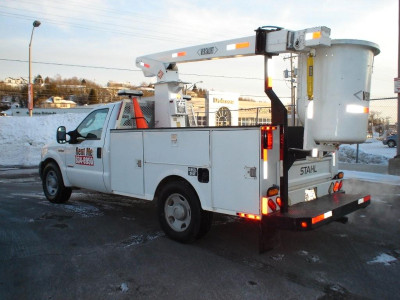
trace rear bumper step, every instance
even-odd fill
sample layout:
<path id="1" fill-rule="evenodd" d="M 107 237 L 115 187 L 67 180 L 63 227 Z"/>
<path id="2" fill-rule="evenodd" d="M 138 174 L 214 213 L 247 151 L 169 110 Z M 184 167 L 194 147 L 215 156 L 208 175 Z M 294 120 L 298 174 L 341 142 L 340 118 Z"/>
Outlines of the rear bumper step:
<path id="1" fill-rule="evenodd" d="M 289 211 L 285 213 L 278 212 L 262 217 L 262 225 L 265 229 L 270 228 L 291 230 L 300 231 L 306 231 L 311 230 L 333 221 L 339 220 L 346 215 L 359 209 L 364 208 L 370 204 L 370 195 L 336 193 L 331 195 L 327 195 L 308 202 L 302 202 L 289 207 Z"/>

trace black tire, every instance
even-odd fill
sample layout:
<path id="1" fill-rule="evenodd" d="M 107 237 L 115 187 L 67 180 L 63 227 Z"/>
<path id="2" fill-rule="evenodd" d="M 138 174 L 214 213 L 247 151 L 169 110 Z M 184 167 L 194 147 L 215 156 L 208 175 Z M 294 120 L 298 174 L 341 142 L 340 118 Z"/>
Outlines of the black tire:
<path id="1" fill-rule="evenodd" d="M 50 202 L 55 203 L 64 203 L 68 201 L 71 195 L 72 189 L 64 186 L 64 185 L 61 173 L 58 167 L 55 163 L 48 163 L 43 170 L 42 181 L 42 185 L 44 193 L 46 197 Z"/>
<path id="2" fill-rule="evenodd" d="M 196 239 L 199 239 L 206 235 L 210 230 L 212 226 L 213 218 L 213 213 L 209 211 L 206 211 L 202 210 L 201 215 L 201 220 L 200 229 L 197 235 L 196 234 Z"/>
<path id="3" fill-rule="evenodd" d="M 168 237 L 179 242 L 185 243 L 189 243 L 195 240 L 200 233 L 202 217 L 202 211 L 198 197 L 196 193 L 188 183 L 184 181 L 167 182 L 161 189 L 158 195 L 158 216 L 161 227 Z"/>
<path id="4" fill-rule="evenodd" d="M 396 142 L 393 140 L 389 140 L 387 143 L 388 147 L 392 148 L 396 146 Z"/>

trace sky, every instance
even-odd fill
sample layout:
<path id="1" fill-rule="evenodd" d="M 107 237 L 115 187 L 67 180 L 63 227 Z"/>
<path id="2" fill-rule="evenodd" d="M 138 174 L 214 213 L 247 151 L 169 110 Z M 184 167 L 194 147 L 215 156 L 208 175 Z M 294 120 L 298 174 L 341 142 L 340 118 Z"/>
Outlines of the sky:
<path id="1" fill-rule="evenodd" d="M 139 85 L 143 82 L 156 81 L 145 77 L 135 65 L 136 57 L 153 53 L 200 44 L 253 35 L 256 28 L 266 25 L 273 25 L 295 30 L 318 26 L 331 27 L 331 38 L 361 39 L 370 41 L 379 45 L 381 53 L 375 57 L 371 94 L 371 98 L 393 97 L 393 78 L 397 77 L 398 9 L 398 0 L 318 0 L 292 0 L 280 1 L 262 0 L 244 1 L 224 0 L 218 1 L 174 0 L 156 1 L 100 0 L 72 1 L 58 0 L 2 0 L 0 4 L 0 80 L 10 77 L 28 77 L 28 47 L 34 19 L 42 23 L 34 32 L 32 47 L 32 57 L 33 65 L 33 76 L 52 77 L 59 75 L 63 78 L 76 77 L 92 80 L 104 86 L 109 80 Z M 263 57 L 252 57 L 183 64 L 179 65 L 181 80 L 196 83 L 198 87 L 236 93 L 259 100 L 265 99 L 263 88 Z M 274 71 L 273 75 L 276 93 L 284 100 L 290 97 L 290 85 L 283 77 L 283 70 L 289 67 L 289 61 L 282 56 L 273 58 Z M 212 77 L 218 75 L 238 78 Z"/>

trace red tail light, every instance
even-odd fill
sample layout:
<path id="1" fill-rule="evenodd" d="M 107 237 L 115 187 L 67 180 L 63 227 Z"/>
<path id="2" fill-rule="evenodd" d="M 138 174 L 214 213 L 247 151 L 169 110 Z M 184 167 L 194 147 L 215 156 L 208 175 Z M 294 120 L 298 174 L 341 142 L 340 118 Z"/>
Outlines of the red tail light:
<path id="1" fill-rule="evenodd" d="M 282 201 L 280 197 L 277 197 L 276 199 L 276 203 L 277 203 L 279 207 L 282 207 Z"/>
<path id="2" fill-rule="evenodd" d="M 338 190 L 340 191 L 342 188 L 343 184 L 343 180 L 341 180 L 339 184 Z"/>
<path id="3" fill-rule="evenodd" d="M 341 184 L 337 181 L 336 181 L 333 188 L 333 191 L 336 192 L 339 190 L 339 185 Z"/>
<path id="4" fill-rule="evenodd" d="M 262 126 L 261 129 L 261 157 L 263 160 L 267 160 L 266 151 L 267 150 L 269 150 L 273 148 L 273 130 L 277 129 L 276 128 L 275 126 Z"/>
<path id="5" fill-rule="evenodd" d="M 277 208 L 275 203 L 272 199 L 268 199 L 268 205 L 271 210 L 275 212 Z"/>

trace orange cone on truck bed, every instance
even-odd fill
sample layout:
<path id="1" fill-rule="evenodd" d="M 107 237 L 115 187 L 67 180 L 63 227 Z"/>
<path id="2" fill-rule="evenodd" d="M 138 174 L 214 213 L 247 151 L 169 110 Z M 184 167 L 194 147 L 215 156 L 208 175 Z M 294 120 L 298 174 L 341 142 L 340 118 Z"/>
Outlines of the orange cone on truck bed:
<path id="1" fill-rule="evenodd" d="M 133 104 L 135 117 L 137 128 L 140 129 L 148 128 L 148 125 L 145 118 L 144 117 L 141 109 L 139 104 L 137 100 L 138 99 L 134 97 L 132 98 Z"/>

